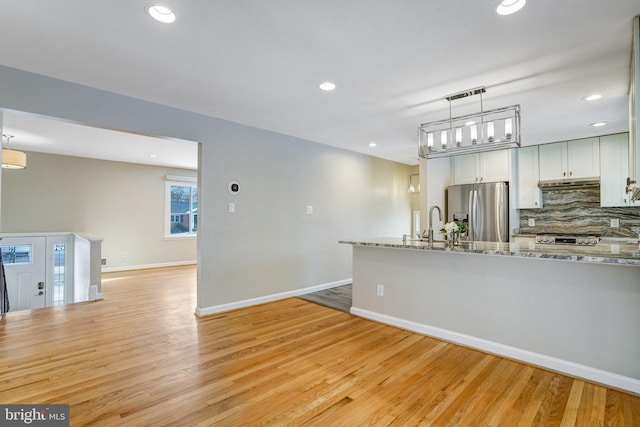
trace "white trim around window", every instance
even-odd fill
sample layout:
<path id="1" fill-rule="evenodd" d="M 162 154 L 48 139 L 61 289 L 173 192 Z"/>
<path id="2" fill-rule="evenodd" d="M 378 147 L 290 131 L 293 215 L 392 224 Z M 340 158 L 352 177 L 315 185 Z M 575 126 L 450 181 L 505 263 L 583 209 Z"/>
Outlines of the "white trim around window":
<path id="1" fill-rule="evenodd" d="M 165 207 L 164 234 L 165 238 L 173 239 L 180 238 L 195 238 L 197 234 L 197 181 L 195 178 L 182 176 L 166 175 L 165 184 Z"/>

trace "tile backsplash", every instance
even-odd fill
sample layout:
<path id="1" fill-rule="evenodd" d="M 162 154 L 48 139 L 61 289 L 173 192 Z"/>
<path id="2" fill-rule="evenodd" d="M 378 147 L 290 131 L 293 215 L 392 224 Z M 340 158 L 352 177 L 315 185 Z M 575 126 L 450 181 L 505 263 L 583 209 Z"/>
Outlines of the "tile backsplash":
<path id="1" fill-rule="evenodd" d="M 542 194 L 543 198 L 543 209 L 520 209 L 520 233 L 539 233 L 543 232 L 558 233 L 581 233 L 598 234 L 604 237 L 638 237 L 629 229 L 633 226 L 640 226 L 640 207 L 600 207 L 600 187 L 595 186 L 583 188 L 553 189 L 544 189 Z M 611 227 L 611 219 L 619 219 L 619 228 Z M 535 227 L 528 226 L 529 219 L 535 219 Z"/>

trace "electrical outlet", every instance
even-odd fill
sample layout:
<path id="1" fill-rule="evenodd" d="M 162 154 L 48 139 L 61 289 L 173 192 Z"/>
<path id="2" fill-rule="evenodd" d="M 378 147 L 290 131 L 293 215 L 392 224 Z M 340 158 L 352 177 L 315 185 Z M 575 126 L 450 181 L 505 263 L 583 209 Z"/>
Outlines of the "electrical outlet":
<path id="1" fill-rule="evenodd" d="M 535 218 L 529 218 L 528 221 L 528 226 L 533 227 L 535 226 Z"/>
<path id="2" fill-rule="evenodd" d="M 312 215 L 314 213 L 314 209 L 312 205 L 308 205 L 306 208 L 306 213 L 310 215 Z"/>
<path id="3" fill-rule="evenodd" d="M 230 213 L 234 213 L 236 212 L 236 208 L 235 203 L 231 202 L 229 202 L 228 205 L 228 212 Z"/>
<path id="4" fill-rule="evenodd" d="M 616 219 L 611 219 L 610 224 L 611 227 L 614 228 L 619 228 L 619 219 L 615 218 Z"/>
<path id="5" fill-rule="evenodd" d="M 380 284 L 377 284 L 377 295 L 380 296 L 384 296 L 384 285 Z"/>
<path id="6" fill-rule="evenodd" d="M 101 258 L 101 264 L 102 266 L 106 266 L 107 264 L 107 258 Z"/>

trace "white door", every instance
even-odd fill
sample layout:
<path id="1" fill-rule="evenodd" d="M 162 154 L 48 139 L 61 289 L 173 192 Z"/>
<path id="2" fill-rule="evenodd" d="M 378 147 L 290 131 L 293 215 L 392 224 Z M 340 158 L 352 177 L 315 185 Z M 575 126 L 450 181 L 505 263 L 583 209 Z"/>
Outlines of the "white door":
<path id="1" fill-rule="evenodd" d="M 42 307 L 46 306 L 46 287 L 45 280 L 46 262 L 45 257 L 46 237 L 3 237 L 0 242 L 3 260 L 10 307 L 10 312 Z"/>

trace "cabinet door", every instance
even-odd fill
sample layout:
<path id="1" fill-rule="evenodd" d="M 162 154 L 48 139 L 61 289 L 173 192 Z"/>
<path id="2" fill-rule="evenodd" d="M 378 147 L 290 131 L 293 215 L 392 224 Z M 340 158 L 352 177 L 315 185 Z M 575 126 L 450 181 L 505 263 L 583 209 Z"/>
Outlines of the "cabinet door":
<path id="1" fill-rule="evenodd" d="M 568 178 L 572 179 L 581 178 L 591 178 L 600 176 L 600 160 L 599 137 L 567 141 L 567 156 L 568 162 L 567 166 L 568 172 Z"/>
<path id="2" fill-rule="evenodd" d="M 629 205 L 629 199 L 628 195 L 625 191 L 626 187 L 626 179 L 628 175 L 628 134 L 620 134 L 604 136 L 600 138 L 600 163 L 601 207 L 617 207 Z"/>
<path id="3" fill-rule="evenodd" d="M 517 201 L 519 209 L 542 208 L 542 202 L 541 191 L 538 186 L 539 176 L 539 166 L 538 146 L 530 146 L 517 149 L 517 193 L 518 196 Z"/>
<path id="4" fill-rule="evenodd" d="M 501 182 L 510 180 L 510 150 L 500 150 L 496 151 L 484 152 L 479 153 L 479 182 Z"/>
<path id="5" fill-rule="evenodd" d="M 566 142 L 558 142 L 560 143 L 544 144 L 539 146 L 539 179 L 542 181 L 567 179 L 567 146 Z"/>
<path id="6" fill-rule="evenodd" d="M 478 182 L 478 154 L 467 154 L 465 155 L 452 156 L 452 178 L 453 184 L 468 184 Z"/>

